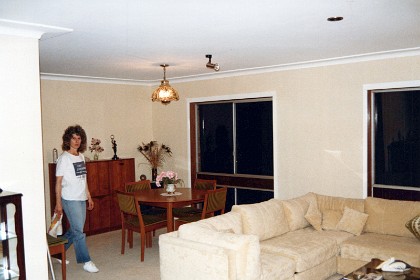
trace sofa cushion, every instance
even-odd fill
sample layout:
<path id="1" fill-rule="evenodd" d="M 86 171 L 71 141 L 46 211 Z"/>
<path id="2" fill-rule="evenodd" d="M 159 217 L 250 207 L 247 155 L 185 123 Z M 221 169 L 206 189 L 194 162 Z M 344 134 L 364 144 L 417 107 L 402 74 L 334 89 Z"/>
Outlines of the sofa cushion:
<path id="1" fill-rule="evenodd" d="M 292 259 L 296 262 L 296 272 L 301 272 L 311 268 L 324 262 L 333 257 L 338 255 L 338 247 L 335 240 L 322 235 L 322 232 L 319 232 L 311 228 L 307 228 L 296 231 L 289 232 L 281 236 L 276 237 L 260 242 L 261 250 L 265 252 L 273 252 Z"/>
<path id="2" fill-rule="evenodd" d="M 337 257 L 333 257 L 328 260 L 305 271 L 298 273 L 295 274 L 294 280 L 313 280 L 326 279 L 330 279 L 329 276 L 333 276 L 336 272 L 337 262 Z M 333 279 L 343 279 L 340 277 L 341 278 L 332 277 L 330 278 Z"/>
<path id="3" fill-rule="evenodd" d="M 310 203 L 307 211 L 304 217 L 316 230 L 321 231 L 322 231 L 322 214 L 319 210 L 317 204 L 318 203 Z"/>
<path id="4" fill-rule="evenodd" d="M 360 235 L 362 232 L 368 217 L 368 215 L 352 209 L 347 207 L 345 207 L 343 215 L 341 219 L 337 225 L 337 229 L 351 233 L 355 235 Z"/>
<path id="5" fill-rule="evenodd" d="M 358 260 L 362 260 L 368 262 L 373 258 L 378 258 L 384 260 L 394 257 L 397 259 L 403 260 L 413 266 L 420 267 L 420 243 L 417 239 L 410 237 L 403 237 L 373 233 L 365 233 L 359 236 L 355 236 L 345 241 L 340 245 L 341 249 L 341 257 L 344 258 Z"/>
<path id="6" fill-rule="evenodd" d="M 317 205 L 316 199 L 316 195 L 313 193 L 307 193 L 307 194 L 296 198 L 282 201 L 285 214 L 289 225 L 290 231 L 294 231 L 309 226 L 309 223 L 305 217 L 306 214 L 311 203 Z"/>
<path id="7" fill-rule="evenodd" d="M 408 201 L 392 200 L 369 197 L 365 199 L 365 211 L 369 216 L 365 228 L 366 232 L 385 234 L 410 237 L 414 238 L 411 232 L 405 227 L 405 223 L 420 213 L 420 203 L 417 201 Z"/>
<path id="8" fill-rule="evenodd" d="M 241 205 L 234 205 L 231 211 L 240 213 L 242 218 L 243 233 L 257 235 L 261 241 L 276 236 L 283 234 L 289 231 L 288 223 L 285 218 L 284 211 L 280 200 L 275 199 L 271 199 L 260 203 Z"/>
<path id="9" fill-rule="evenodd" d="M 261 252 L 260 256 L 262 269 L 262 279 L 271 280 L 275 279 L 278 280 L 290 280 L 294 279 L 294 275 L 296 266 L 295 262 L 291 259 L 274 253 L 266 252 Z"/>
<path id="10" fill-rule="evenodd" d="M 342 212 L 339 210 L 334 210 L 324 209 L 322 213 L 322 228 L 325 230 L 337 230 L 337 225 L 342 217 Z"/>
<path id="11" fill-rule="evenodd" d="M 420 240 L 420 215 L 418 215 L 406 223 L 406 227 L 412 232 L 414 236 Z"/>

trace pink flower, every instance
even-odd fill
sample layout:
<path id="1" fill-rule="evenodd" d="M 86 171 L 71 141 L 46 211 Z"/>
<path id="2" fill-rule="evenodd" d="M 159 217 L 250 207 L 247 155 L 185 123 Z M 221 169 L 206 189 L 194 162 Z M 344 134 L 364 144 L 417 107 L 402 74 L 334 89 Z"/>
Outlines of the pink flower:
<path id="1" fill-rule="evenodd" d="M 177 173 L 173 171 L 162 171 L 156 178 L 156 184 L 159 188 L 161 186 L 161 182 L 163 182 L 164 185 L 169 184 L 176 184 L 183 181 L 180 178 L 179 180 Z"/>

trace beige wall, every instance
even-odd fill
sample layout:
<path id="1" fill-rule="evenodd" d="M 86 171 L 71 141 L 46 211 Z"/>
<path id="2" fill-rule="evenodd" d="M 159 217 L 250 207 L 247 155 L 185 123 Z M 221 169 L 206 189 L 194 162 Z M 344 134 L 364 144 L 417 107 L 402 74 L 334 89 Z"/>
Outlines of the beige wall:
<path id="1" fill-rule="evenodd" d="M 171 146 L 174 156 L 165 164 L 165 169 L 175 169 L 189 186 L 188 169 L 188 102 L 197 98 L 265 92 L 275 92 L 275 99 L 276 114 L 274 118 L 277 140 L 275 144 L 277 169 L 277 175 L 275 179 L 275 197 L 286 198 L 293 197 L 311 191 L 332 195 L 351 197 L 363 197 L 366 172 L 363 167 L 364 153 L 363 141 L 364 133 L 364 86 L 370 84 L 420 80 L 420 56 L 409 57 L 326 66 L 226 78 L 178 83 L 170 82 L 179 92 L 181 99 L 166 106 L 149 101 L 152 88 L 148 87 L 53 81 L 42 80 L 42 88 L 44 153 L 46 161 L 52 161 L 52 148 L 59 147 L 62 131 L 69 124 L 77 122 L 84 126 L 88 133 L 88 137 L 98 137 L 106 141 L 104 157 L 112 157 L 112 152 L 108 137 L 112 132 L 116 137 L 120 156 L 135 157 L 137 163 L 144 162 L 135 148 L 140 141 L 157 140 Z M 142 172 L 150 176 L 148 166 L 143 166 Z"/>
<path id="2" fill-rule="evenodd" d="M 282 198 L 289 198 L 311 191 L 325 194 L 359 198 L 364 196 L 363 176 L 367 176 L 363 166 L 363 148 L 364 124 L 363 119 L 366 112 L 363 106 L 365 95 L 363 88 L 366 84 L 420 80 L 420 56 L 327 66 L 254 75 L 172 84 L 180 92 L 181 100 L 166 107 L 157 104 L 153 105 L 154 138 L 166 140 L 176 152 L 175 165 L 185 179 L 189 175 L 183 168 L 188 161 L 187 114 L 187 99 L 207 96 L 276 91 L 276 113 L 274 117 L 275 127 L 277 131 L 276 157 L 278 175 L 275 181 L 275 196 Z"/>
<path id="3" fill-rule="evenodd" d="M 41 87 L 44 159 L 46 199 L 49 203 L 48 164 L 53 161 L 53 148 L 58 149 L 58 155 L 62 152 L 61 148 L 63 131 L 70 125 L 79 124 L 86 130 L 89 146 L 91 137 L 98 138 L 102 141 L 101 145 L 105 150 L 100 155 L 100 159 L 111 159 L 114 155 L 111 142 L 110 135 L 114 134 L 117 145 L 117 155 L 121 158 L 135 157 L 136 166 L 136 179 L 143 173 L 150 177 L 150 170 L 138 151 L 137 146 L 143 141 L 152 141 L 152 110 L 148 88 L 141 86 L 97 83 L 69 82 L 50 80 L 41 80 Z M 88 149 L 84 155 L 93 159 L 93 155 Z M 47 217 L 50 207 L 47 202 Z"/>
<path id="4" fill-rule="evenodd" d="M 0 164 L 0 186 L 3 190 L 22 193 L 22 201 L 26 271 L 27 279 L 48 279 L 48 270 L 46 254 L 47 249 L 44 214 L 45 209 L 43 171 L 41 116 L 39 73 L 38 39 L 0 35 L 0 130 L 2 134 L 0 140 L 0 153 L 2 157 Z"/>

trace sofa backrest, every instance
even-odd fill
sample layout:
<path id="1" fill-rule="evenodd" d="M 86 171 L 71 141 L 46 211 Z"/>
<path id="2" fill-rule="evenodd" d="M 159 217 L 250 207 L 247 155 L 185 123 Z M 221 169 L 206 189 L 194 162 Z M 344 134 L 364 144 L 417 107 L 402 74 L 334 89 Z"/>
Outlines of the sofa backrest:
<path id="1" fill-rule="evenodd" d="M 290 231 L 295 231 L 309 226 L 310 224 L 305 217 L 311 204 L 317 208 L 317 199 L 315 193 L 310 192 L 305 195 L 290 199 L 286 200 L 282 200 L 283 207 L 284 211 L 289 227 Z"/>
<path id="2" fill-rule="evenodd" d="M 317 200 L 319 209 L 322 215 L 322 223 L 321 227 L 325 230 L 337 230 L 337 226 L 342 218 L 345 208 L 350 208 L 359 212 L 364 213 L 364 199 L 344 198 L 345 197 L 329 196 L 325 195 L 317 194 Z"/>
<path id="3" fill-rule="evenodd" d="M 200 220 L 196 222 L 188 224 L 194 227 L 198 227 L 215 231 L 222 232 L 229 232 L 237 234 L 243 234 L 242 225 L 242 219 L 240 214 L 231 211 L 222 215 L 220 215 Z"/>
<path id="4" fill-rule="evenodd" d="M 406 223 L 420 213 L 420 201 L 410 201 L 392 200 L 370 197 L 365 199 L 365 213 L 369 214 L 364 230 L 368 232 L 394 235 L 399 236 L 414 237 L 410 231 L 405 226 Z"/>
<path id="5" fill-rule="evenodd" d="M 276 199 L 272 199 L 260 203 L 237 205 L 232 206 L 232 212 L 240 213 L 242 220 L 242 228 L 244 234 L 258 235 L 259 240 L 264 240 L 281 235 L 289 231 L 289 227 L 286 219 L 281 201 Z"/>

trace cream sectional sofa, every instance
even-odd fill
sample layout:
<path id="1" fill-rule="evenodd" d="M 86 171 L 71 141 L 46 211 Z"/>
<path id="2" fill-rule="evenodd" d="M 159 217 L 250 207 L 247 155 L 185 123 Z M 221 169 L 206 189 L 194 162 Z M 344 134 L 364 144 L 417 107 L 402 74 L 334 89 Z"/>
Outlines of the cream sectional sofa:
<path id="1" fill-rule="evenodd" d="M 161 279 L 198 279 L 202 280 L 211 279 L 270 279 L 281 280 L 324 279 L 336 273 L 346 274 L 356 269 L 374 258 L 386 259 L 392 257 L 404 260 L 412 265 L 420 267 L 420 242 L 405 226 L 406 222 L 420 214 L 420 202 L 397 201 L 376 198 L 354 199 L 328 196 L 312 193 L 300 197 L 287 200 L 272 199 L 261 203 L 234 206 L 229 213 L 181 226 L 178 231 L 159 235 Z"/>

